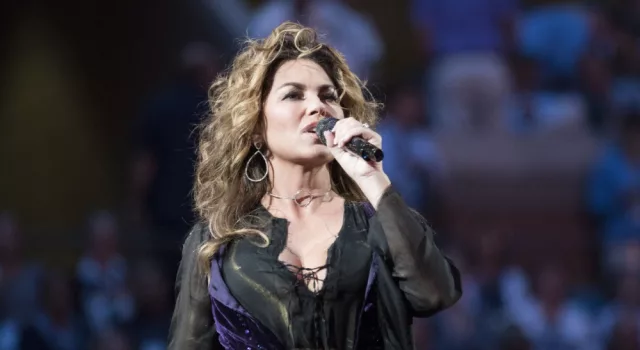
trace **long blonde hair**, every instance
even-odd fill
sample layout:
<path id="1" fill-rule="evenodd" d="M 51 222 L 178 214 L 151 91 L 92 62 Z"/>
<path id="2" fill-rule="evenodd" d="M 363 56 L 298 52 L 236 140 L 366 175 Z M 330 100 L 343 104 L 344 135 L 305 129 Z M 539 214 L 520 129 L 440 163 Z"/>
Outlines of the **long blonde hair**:
<path id="1" fill-rule="evenodd" d="M 380 105 L 371 98 L 363 83 L 349 68 L 343 56 L 334 49 L 320 42 L 315 31 L 295 23 L 285 22 L 279 26 L 264 40 L 247 40 L 243 49 L 234 59 L 229 69 L 215 80 L 211 87 L 209 96 L 210 116 L 202 126 L 199 144 L 199 153 L 194 191 L 196 209 L 201 219 L 207 221 L 212 237 L 199 248 L 199 260 L 206 267 L 214 255 L 223 244 L 241 236 L 258 235 L 268 241 L 266 236 L 251 214 L 258 206 L 261 200 L 270 188 L 269 179 L 256 183 L 247 181 L 244 175 L 245 167 L 250 157 L 256 150 L 252 142 L 255 135 L 264 135 L 265 129 L 262 106 L 266 97 L 269 93 L 275 72 L 286 61 L 302 58 L 310 59 L 320 65 L 336 85 L 340 95 L 340 103 L 346 115 L 374 126 Z M 364 200 L 364 195 L 347 174 L 333 161 L 329 166 L 332 182 L 332 189 L 347 200 L 357 201 Z M 252 161 L 248 170 L 252 178 L 259 178 L 265 171 L 263 162 Z"/>

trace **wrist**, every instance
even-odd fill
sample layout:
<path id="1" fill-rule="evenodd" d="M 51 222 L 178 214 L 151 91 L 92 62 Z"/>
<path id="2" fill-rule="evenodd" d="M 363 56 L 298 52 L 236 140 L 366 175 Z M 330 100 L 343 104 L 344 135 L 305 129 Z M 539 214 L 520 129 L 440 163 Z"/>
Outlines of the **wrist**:
<path id="1" fill-rule="evenodd" d="M 359 187 L 367 199 L 374 208 L 377 209 L 380 200 L 385 192 L 391 184 L 391 182 L 388 176 L 382 172 L 379 172 L 363 178 L 357 182 Z"/>

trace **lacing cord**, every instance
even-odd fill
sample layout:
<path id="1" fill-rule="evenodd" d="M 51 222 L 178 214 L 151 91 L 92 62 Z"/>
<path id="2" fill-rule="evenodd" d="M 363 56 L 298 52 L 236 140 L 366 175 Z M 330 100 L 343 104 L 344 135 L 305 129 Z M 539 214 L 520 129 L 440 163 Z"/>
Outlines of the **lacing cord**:
<path id="1" fill-rule="evenodd" d="M 306 268 L 294 265 L 282 263 L 294 273 L 297 278 L 293 288 L 297 291 L 300 287 L 301 283 L 305 283 L 305 287 L 314 294 L 314 302 L 315 304 L 313 316 L 314 328 L 314 346 L 318 349 L 328 348 L 328 339 L 326 327 L 326 321 L 324 313 L 324 299 L 317 285 L 324 281 L 318 277 L 318 272 L 328 267 L 328 264 L 319 267 L 311 268 Z"/>

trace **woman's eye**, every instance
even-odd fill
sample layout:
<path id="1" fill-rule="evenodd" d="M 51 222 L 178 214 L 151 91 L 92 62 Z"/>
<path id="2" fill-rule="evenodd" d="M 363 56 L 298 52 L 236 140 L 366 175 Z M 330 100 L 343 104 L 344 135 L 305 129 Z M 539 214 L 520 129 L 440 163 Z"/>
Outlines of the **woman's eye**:
<path id="1" fill-rule="evenodd" d="M 321 97 L 326 101 L 332 101 L 334 102 L 338 100 L 338 98 L 337 94 L 331 93 L 323 96 Z"/>
<path id="2" fill-rule="evenodd" d="M 301 93 L 299 92 L 293 91 L 288 93 L 284 96 L 283 100 L 290 99 L 298 99 L 302 98 Z"/>

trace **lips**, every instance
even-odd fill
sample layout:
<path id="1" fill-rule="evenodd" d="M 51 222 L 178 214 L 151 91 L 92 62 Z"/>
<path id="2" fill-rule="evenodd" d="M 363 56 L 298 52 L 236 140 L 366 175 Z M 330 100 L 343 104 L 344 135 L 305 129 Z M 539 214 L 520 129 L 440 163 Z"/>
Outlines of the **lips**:
<path id="1" fill-rule="evenodd" d="M 317 122 L 313 122 L 306 126 L 303 130 L 304 133 L 314 133 L 315 135 L 315 129 L 318 123 Z"/>

